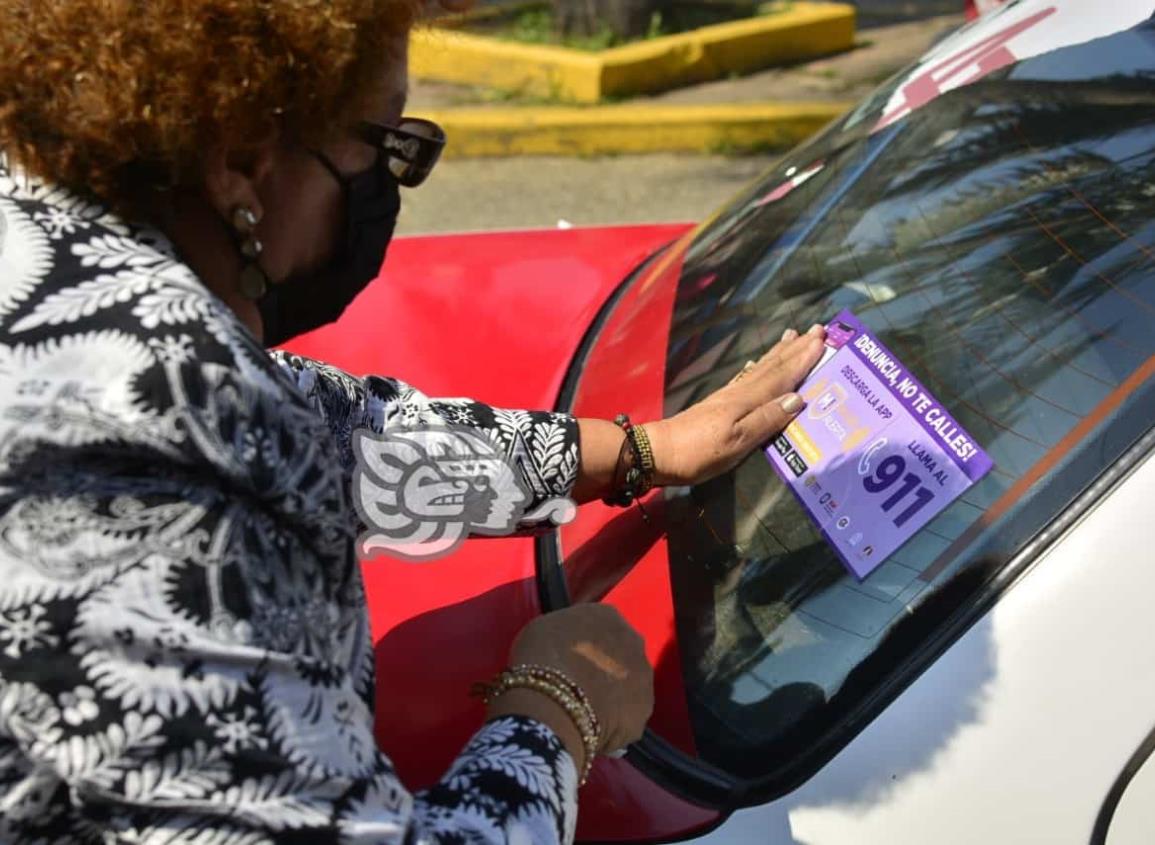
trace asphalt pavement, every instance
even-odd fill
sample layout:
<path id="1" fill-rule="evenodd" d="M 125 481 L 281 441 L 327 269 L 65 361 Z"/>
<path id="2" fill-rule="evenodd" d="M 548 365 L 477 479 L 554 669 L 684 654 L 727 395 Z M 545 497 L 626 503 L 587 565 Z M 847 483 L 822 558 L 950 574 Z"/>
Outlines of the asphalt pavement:
<path id="1" fill-rule="evenodd" d="M 776 160 L 777 154 L 744 157 L 658 154 L 590 159 L 546 157 L 441 161 L 425 185 L 404 192 L 398 234 L 407 234 L 521 228 L 554 228 L 562 221 L 574 225 L 644 222 L 698 221 L 717 208 Z"/>
<path id="2" fill-rule="evenodd" d="M 917 20 L 940 15 L 956 14 L 964 8 L 964 0 L 840 0 L 844 2 L 850 2 L 858 8 L 858 30 L 867 29 L 905 21 Z"/>

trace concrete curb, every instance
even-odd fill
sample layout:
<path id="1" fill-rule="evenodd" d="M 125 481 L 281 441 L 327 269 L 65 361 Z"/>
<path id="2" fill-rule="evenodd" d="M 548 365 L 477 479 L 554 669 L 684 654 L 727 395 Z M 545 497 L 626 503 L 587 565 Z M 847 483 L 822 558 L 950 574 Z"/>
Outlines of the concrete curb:
<path id="1" fill-rule="evenodd" d="M 481 86 L 580 103 L 596 103 L 607 97 L 644 94 L 850 50 L 855 38 L 855 8 L 848 4 L 799 2 L 776 14 L 720 24 L 596 52 L 589 52 L 554 46 L 520 44 L 434 26 L 414 33 L 410 45 L 410 71 L 415 77 Z"/>
<path id="2" fill-rule="evenodd" d="M 811 103 L 765 103 L 709 105 L 629 105 L 586 108 L 569 107 L 509 108 L 487 107 L 421 111 L 418 115 L 435 120 L 443 126 L 448 134 L 447 157 L 479 157 L 525 155 L 591 155 L 674 151 L 697 152 L 734 152 L 746 150 L 789 147 L 807 138 L 848 110 L 850 103 L 815 102 Z"/>

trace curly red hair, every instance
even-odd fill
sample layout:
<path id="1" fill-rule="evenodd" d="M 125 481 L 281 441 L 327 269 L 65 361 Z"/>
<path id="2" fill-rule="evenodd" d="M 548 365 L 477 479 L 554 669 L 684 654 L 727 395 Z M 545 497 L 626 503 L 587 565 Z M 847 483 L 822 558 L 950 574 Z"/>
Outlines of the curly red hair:
<path id="1" fill-rule="evenodd" d="M 214 145 L 243 151 L 280 132 L 316 144 L 347 118 L 370 79 L 396 51 L 397 40 L 415 23 L 422 6 L 421 0 L 0 0 L 0 148 L 30 173 L 77 192 L 94 194 L 117 208 L 131 207 L 144 188 L 193 186 L 204 151 Z"/>

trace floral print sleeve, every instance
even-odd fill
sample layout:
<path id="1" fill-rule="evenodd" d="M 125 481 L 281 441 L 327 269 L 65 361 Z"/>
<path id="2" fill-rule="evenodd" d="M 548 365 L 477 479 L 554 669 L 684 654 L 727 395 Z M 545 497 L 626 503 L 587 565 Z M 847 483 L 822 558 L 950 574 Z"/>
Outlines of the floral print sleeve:
<path id="1" fill-rule="evenodd" d="M 374 376 L 357 378 L 334 367 L 279 350 L 270 356 L 331 429 L 363 530 L 357 549 L 367 557 L 382 553 L 412 560 L 427 560 L 451 553 L 470 535 L 501 535 L 547 531 L 577 515 L 570 496 L 579 467 L 578 426 L 573 416 L 554 413 L 499 409 L 468 399 L 432 399 L 396 379 Z"/>
<path id="2" fill-rule="evenodd" d="M 271 353 L 274 361 L 288 374 L 326 421 L 335 434 L 344 466 L 353 468 L 352 433 L 363 427 L 380 434 L 389 430 L 419 428 L 425 426 L 459 426 L 481 431 L 505 458 L 519 469 L 531 497 L 524 510 L 531 511 L 549 499 L 568 496 L 576 481 L 579 463 L 577 421 L 570 415 L 548 412 L 499 409 L 465 398 L 432 399 L 398 379 L 375 376 L 357 378 L 337 368 L 297 355 L 279 350 Z"/>
<path id="3" fill-rule="evenodd" d="M 416 795 L 406 790 L 373 738 L 374 658 L 355 543 L 361 524 L 351 502 L 348 431 L 444 413 L 455 404 L 425 400 L 397 383 L 322 375 L 322 366 L 295 362 L 292 379 L 174 255 L 161 235 L 128 226 L 97 206 L 6 171 L 0 156 L 0 842 L 255 845 L 259 843 L 569 843 L 576 823 L 576 774 L 573 762 L 549 728 L 526 718 L 507 718 L 483 725 L 438 784 Z M 541 417 L 519 434 L 529 449 L 549 424 L 564 429 L 563 464 L 574 440 L 567 420 Z M 541 469 L 547 491 L 565 489 L 571 469 Z M 311 370 L 315 388 L 299 389 Z"/>

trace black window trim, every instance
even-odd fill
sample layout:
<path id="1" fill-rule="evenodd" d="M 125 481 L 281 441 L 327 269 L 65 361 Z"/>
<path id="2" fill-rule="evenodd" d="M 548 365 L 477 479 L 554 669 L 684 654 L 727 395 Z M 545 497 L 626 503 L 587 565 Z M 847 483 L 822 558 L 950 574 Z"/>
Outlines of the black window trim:
<path id="1" fill-rule="evenodd" d="M 1118 807 L 1131 782 L 1155 752 L 1155 728 L 1152 728 L 1124 766 L 1108 791 L 1095 822 L 1090 840 L 1090 845 L 1106 845 L 1111 825 Z"/>
<path id="2" fill-rule="evenodd" d="M 605 324 L 623 296 L 654 262 L 676 243 L 671 241 L 658 248 L 641 261 L 613 290 L 599 309 L 579 344 L 564 377 L 555 406 L 558 409 L 571 406 L 576 392 L 582 369 Z M 568 607 L 572 602 L 560 564 L 560 541 L 555 530 L 535 537 L 536 578 L 539 603 L 542 611 Z"/>
<path id="3" fill-rule="evenodd" d="M 880 685 L 816 741 L 806 753 L 786 762 L 759 779 L 742 779 L 702 761 L 691 758 L 649 730 L 630 748 L 625 758 L 656 784 L 686 801 L 721 812 L 717 825 L 736 809 L 768 803 L 794 791 L 816 774 L 897 698 L 1031 570 L 1036 562 L 1094 507 L 1155 453 L 1155 428 L 1141 426 L 1139 419 L 1155 419 L 1155 380 L 1150 379 L 1131 397 L 1142 403 L 1148 413 L 1131 412 L 1127 419 L 1116 419 L 1098 435 L 1126 442 L 1118 457 L 1100 473 L 1011 557 L 1005 561 L 976 562 L 970 569 L 985 582 L 980 585 L 964 584 L 962 588 L 975 593 L 924 638 L 916 630 L 912 635 L 919 640 L 903 663 L 895 666 Z M 554 409 L 565 414 L 571 412 L 580 378 L 592 349 L 621 298 L 644 273 L 656 257 L 668 250 L 669 244 L 653 254 L 634 270 L 605 302 L 579 345 L 561 386 Z M 534 538 L 539 599 L 543 613 L 571 605 L 563 571 L 560 534 L 556 530 Z M 1101 458 L 1100 450 L 1085 450 L 1074 462 L 1095 465 Z M 681 839 L 698 837 L 705 831 L 697 830 Z"/>

